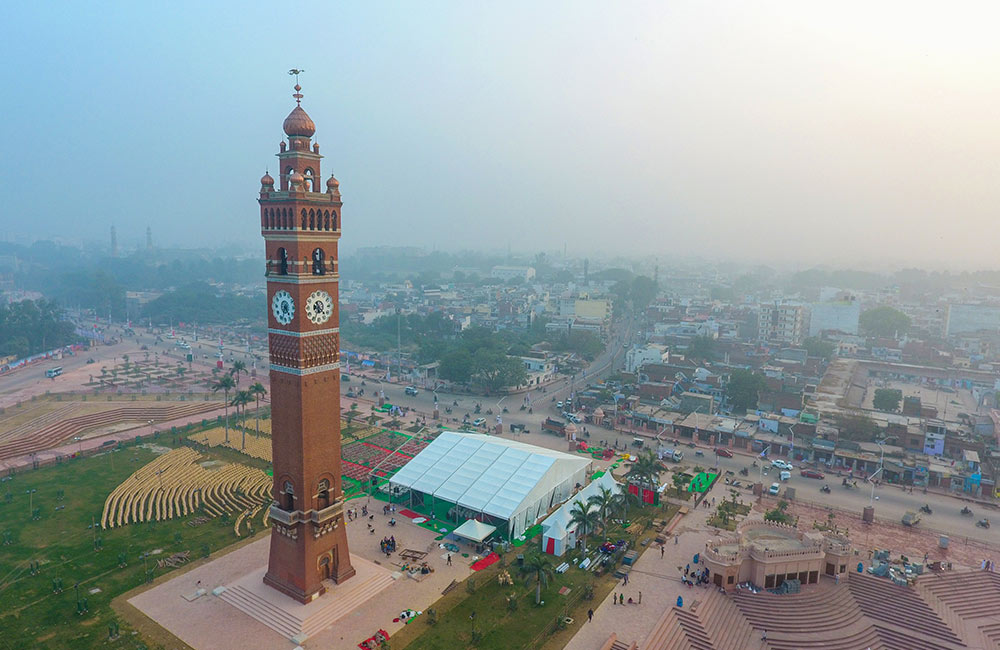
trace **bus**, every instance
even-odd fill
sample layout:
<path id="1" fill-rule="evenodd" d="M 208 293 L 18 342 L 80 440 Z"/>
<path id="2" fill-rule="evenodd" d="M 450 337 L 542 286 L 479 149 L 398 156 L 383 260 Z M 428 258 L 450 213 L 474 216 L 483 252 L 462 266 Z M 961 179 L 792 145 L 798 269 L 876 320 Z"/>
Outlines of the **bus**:
<path id="1" fill-rule="evenodd" d="M 61 375 L 63 370 L 62 367 L 56 367 L 46 370 L 45 373 L 46 377 L 53 378 Z"/>

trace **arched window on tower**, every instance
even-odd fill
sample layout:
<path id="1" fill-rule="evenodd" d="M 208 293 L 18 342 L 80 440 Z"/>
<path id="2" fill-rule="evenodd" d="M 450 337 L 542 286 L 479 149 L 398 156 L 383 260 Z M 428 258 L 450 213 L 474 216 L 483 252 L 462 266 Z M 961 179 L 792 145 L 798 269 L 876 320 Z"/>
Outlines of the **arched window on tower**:
<path id="1" fill-rule="evenodd" d="M 330 230 L 330 216 L 329 211 L 325 211 L 324 213 L 324 217 L 323 230 L 328 231 Z"/>
<path id="2" fill-rule="evenodd" d="M 279 275 L 288 275 L 288 255 L 286 249 L 282 247 L 277 250 L 278 257 Z"/>
<path id="3" fill-rule="evenodd" d="M 336 211 L 332 211 L 331 216 L 331 226 L 334 231 L 338 230 L 338 216 Z"/>
<path id="4" fill-rule="evenodd" d="M 309 168 L 304 169 L 304 185 L 305 191 L 310 192 L 314 191 L 314 182 L 313 171 Z"/>
<path id="5" fill-rule="evenodd" d="M 307 226 L 307 213 L 305 209 L 303 208 L 301 212 L 301 228 L 302 230 L 306 230 Z"/>
<path id="6" fill-rule="evenodd" d="M 281 190 L 285 191 L 289 190 L 290 186 L 290 178 L 294 171 L 293 167 L 289 166 L 282 175 L 281 182 Z"/>
<path id="7" fill-rule="evenodd" d="M 295 500 L 293 484 L 289 481 L 285 481 L 283 487 L 280 501 L 284 510 L 291 512 L 295 510 L 294 500 Z"/>
<path id="8" fill-rule="evenodd" d="M 312 271 L 313 275 L 325 275 L 324 262 L 325 256 L 324 251 L 320 248 L 316 248 L 312 254 Z"/>
<path id="9" fill-rule="evenodd" d="M 330 482 L 326 479 L 319 480 L 317 497 L 319 510 L 329 507 L 330 503 Z"/>
<path id="10" fill-rule="evenodd" d="M 315 230 L 315 214 L 314 210 L 310 210 L 309 213 L 309 229 L 311 230 Z"/>

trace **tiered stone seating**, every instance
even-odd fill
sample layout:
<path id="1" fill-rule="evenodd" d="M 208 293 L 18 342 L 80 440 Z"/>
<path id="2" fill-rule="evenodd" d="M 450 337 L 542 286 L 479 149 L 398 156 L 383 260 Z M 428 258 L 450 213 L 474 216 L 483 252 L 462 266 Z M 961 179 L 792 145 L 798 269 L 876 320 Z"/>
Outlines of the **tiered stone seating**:
<path id="1" fill-rule="evenodd" d="M 713 590 L 708 590 L 702 600 L 696 608 L 692 603 L 691 611 L 697 615 L 713 644 L 717 648 L 750 648 L 755 647 L 760 636 L 755 630 L 743 613 L 730 597 Z"/>
<path id="2" fill-rule="evenodd" d="M 682 608 L 672 607 L 666 610 L 645 640 L 639 646 L 645 650 L 713 650 L 714 647 L 698 617 L 689 611 Z"/>
<path id="3" fill-rule="evenodd" d="M 967 647 L 955 633 L 921 597 L 917 590 L 909 587 L 896 585 L 886 579 L 860 574 L 850 574 L 848 590 L 862 612 L 872 620 L 880 635 L 887 644 L 901 635 L 910 638 L 908 647 L 917 650 L 921 649 L 936 650 L 940 648 Z"/>
<path id="4" fill-rule="evenodd" d="M 972 619 L 985 617 L 1000 618 L 1000 575 L 984 571 L 970 571 L 927 576 L 919 579 L 917 585 L 920 590 L 943 603 L 962 619 Z"/>
<path id="5" fill-rule="evenodd" d="M 747 591 L 738 591 L 733 597 L 734 604 L 758 632 L 768 631 L 768 646 L 776 649 L 791 650 L 798 648 L 809 648 L 837 650 L 849 650 L 859 647 L 864 647 L 877 640 L 875 633 L 864 619 L 862 613 L 845 589 L 835 589 L 793 594 L 777 595 L 769 593 L 754 594 Z M 863 642 L 867 645 L 857 645 Z"/>
<path id="6" fill-rule="evenodd" d="M 70 416 L 79 406 L 75 403 L 70 403 L 50 412 L 32 419 L 22 424 L 3 431 L 0 435 L 0 441 L 12 440 L 21 438 L 54 423 L 58 422 Z"/>
<path id="7" fill-rule="evenodd" d="M 191 448 L 183 447 L 166 453 L 135 472 L 112 492 L 106 499 L 101 524 L 104 529 L 133 522 L 156 521 L 187 515 L 200 505 L 208 515 L 217 516 L 233 511 L 250 512 L 250 516 L 271 499 L 272 480 L 258 469 L 236 464 L 228 464 L 213 470 L 207 470 L 196 463 L 202 457 Z"/>
<path id="8" fill-rule="evenodd" d="M 164 405 L 127 406 L 109 409 L 104 411 L 59 419 L 36 429 L 26 430 L 17 438 L 11 438 L 0 442 L 0 460 L 16 457 L 47 449 L 66 441 L 79 434 L 98 427 L 120 424 L 126 422 L 162 422 L 200 414 L 209 411 L 219 409 L 222 405 L 218 402 L 189 402 Z"/>

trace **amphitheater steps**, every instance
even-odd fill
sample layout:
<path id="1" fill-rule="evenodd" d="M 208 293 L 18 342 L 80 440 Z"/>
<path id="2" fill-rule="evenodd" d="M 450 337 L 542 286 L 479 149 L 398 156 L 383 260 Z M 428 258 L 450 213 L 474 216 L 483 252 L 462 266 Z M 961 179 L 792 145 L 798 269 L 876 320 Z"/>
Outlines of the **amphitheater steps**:
<path id="1" fill-rule="evenodd" d="M 301 633 L 301 621 L 290 616 L 282 610 L 272 605 L 241 586 L 227 588 L 219 597 L 226 602 L 247 614 L 289 640 Z"/>
<path id="2" fill-rule="evenodd" d="M 718 650 L 739 650 L 762 647 L 759 641 L 759 635 L 728 596 L 715 591 L 708 591 L 703 603 L 698 609 L 697 614 L 710 638 L 714 647 Z"/>

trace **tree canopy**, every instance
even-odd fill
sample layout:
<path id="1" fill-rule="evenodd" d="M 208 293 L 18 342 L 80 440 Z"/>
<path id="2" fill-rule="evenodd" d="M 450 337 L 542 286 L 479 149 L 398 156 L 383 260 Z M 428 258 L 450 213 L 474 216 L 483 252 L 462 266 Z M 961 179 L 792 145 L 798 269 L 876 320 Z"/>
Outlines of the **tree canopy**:
<path id="1" fill-rule="evenodd" d="M 76 342 L 78 338 L 73 323 L 63 319 L 63 312 L 55 303 L 45 300 L 34 301 L 26 300 L 5 305 L 0 305 L 0 356 L 14 355 L 20 358 Z"/>
<path id="2" fill-rule="evenodd" d="M 898 411 L 903 397 L 902 391 L 898 389 L 880 388 L 875 390 L 873 401 L 873 405 L 875 409 L 883 411 L 894 412 Z"/>
<path id="3" fill-rule="evenodd" d="M 836 347 L 832 342 L 825 341 L 817 337 L 807 337 L 803 343 L 803 347 L 807 350 L 808 356 L 817 357 L 828 360 L 833 357 Z"/>
<path id="4" fill-rule="evenodd" d="M 741 412 L 756 409 L 760 392 L 765 389 L 766 385 L 763 377 L 745 369 L 736 369 L 731 374 L 726 389 L 727 397 L 733 409 Z"/>
<path id="5" fill-rule="evenodd" d="M 866 310 L 860 316 L 859 324 L 862 332 L 870 336 L 885 338 L 892 338 L 906 333 L 910 326 L 911 320 L 906 314 L 892 307 L 882 305 L 878 307 Z"/>

